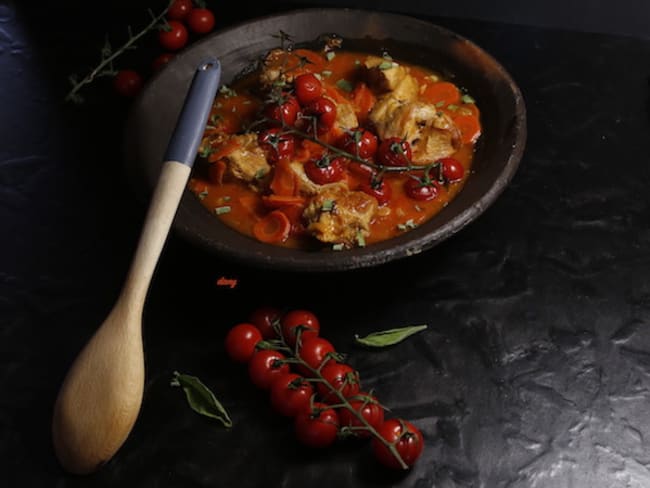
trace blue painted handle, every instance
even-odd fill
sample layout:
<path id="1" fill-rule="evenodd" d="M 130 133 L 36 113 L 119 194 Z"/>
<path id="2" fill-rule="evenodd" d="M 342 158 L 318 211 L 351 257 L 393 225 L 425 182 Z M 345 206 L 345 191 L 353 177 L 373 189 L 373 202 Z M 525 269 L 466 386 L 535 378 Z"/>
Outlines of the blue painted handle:
<path id="1" fill-rule="evenodd" d="M 209 58 L 202 61 L 198 67 L 186 96 L 183 107 L 165 154 L 165 161 L 178 161 L 191 167 L 194 163 L 216 93 L 219 85 L 221 74 L 221 66 L 217 58 Z"/>

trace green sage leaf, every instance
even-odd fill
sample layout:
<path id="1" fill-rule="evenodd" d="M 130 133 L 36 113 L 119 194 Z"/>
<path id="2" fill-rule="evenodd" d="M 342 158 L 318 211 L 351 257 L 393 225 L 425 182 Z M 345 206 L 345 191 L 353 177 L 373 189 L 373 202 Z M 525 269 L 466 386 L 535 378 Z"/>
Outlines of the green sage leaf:
<path id="1" fill-rule="evenodd" d="M 426 329 L 428 325 L 419 325 L 417 326 L 411 326 L 400 328 L 390 329 L 369 334 L 365 337 L 354 336 L 357 343 L 365 346 L 379 348 L 393 345 L 402 341 L 410 336 Z"/>
<path id="2" fill-rule="evenodd" d="M 171 382 L 171 386 L 177 386 L 183 389 L 190 407 L 199 414 L 219 420 L 225 427 L 232 427 L 232 421 L 224 407 L 216 398 L 210 389 L 205 385 L 197 377 L 179 373 L 175 370 L 174 376 Z"/>

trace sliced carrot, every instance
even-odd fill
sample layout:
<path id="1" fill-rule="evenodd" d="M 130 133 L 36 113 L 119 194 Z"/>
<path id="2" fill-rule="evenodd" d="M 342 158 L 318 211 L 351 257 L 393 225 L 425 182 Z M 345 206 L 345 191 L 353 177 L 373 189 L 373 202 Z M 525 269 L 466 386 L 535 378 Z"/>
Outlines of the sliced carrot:
<path id="1" fill-rule="evenodd" d="M 259 199 L 257 195 L 246 195 L 238 198 L 239 203 L 243 209 L 247 211 L 253 218 L 257 218 L 262 210 Z"/>
<path id="2" fill-rule="evenodd" d="M 288 238 L 291 228 L 291 223 L 288 217 L 280 210 L 273 210 L 268 214 L 253 225 L 253 235 L 260 241 L 266 243 L 279 243 L 283 242 Z"/>
<path id="3" fill-rule="evenodd" d="M 280 160 L 275 164 L 273 177 L 270 186 L 271 191 L 276 195 L 287 196 L 294 196 L 297 192 L 297 178 L 295 174 L 291 169 L 287 160 Z"/>
<path id="4" fill-rule="evenodd" d="M 281 211 L 287 216 L 291 224 L 291 228 L 290 235 L 297 236 L 305 233 L 305 229 L 302 223 L 302 215 L 304 211 L 304 206 L 287 206 L 279 209 Z"/>
<path id="5" fill-rule="evenodd" d="M 460 115 L 453 118 L 454 122 L 461 134 L 461 141 L 463 144 L 474 143 L 481 133 L 481 126 L 478 117 L 471 115 Z"/>
<path id="6" fill-rule="evenodd" d="M 461 101 L 461 94 L 458 88 L 453 83 L 447 82 L 435 82 L 427 85 L 422 96 L 425 100 L 435 104 L 439 104 L 445 107 L 449 105 L 458 105 Z"/>
<path id="7" fill-rule="evenodd" d="M 376 97 L 364 82 L 359 82 L 356 86 L 352 94 L 352 100 L 355 107 L 355 112 L 360 123 L 361 124 L 365 123 L 369 112 L 370 112 L 376 102 Z"/>
<path id="8" fill-rule="evenodd" d="M 228 156 L 240 146 L 240 144 L 235 138 L 230 138 L 220 146 L 213 152 L 208 156 L 208 161 L 212 163 L 224 158 Z"/>
<path id="9" fill-rule="evenodd" d="M 338 90 L 332 86 L 328 84 L 323 85 L 325 95 L 336 103 L 349 103 L 349 99 Z"/>
<path id="10" fill-rule="evenodd" d="M 302 207 L 305 203 L 305 198 L 298 196 L 280 195 L 273 194 L 267 195 L 261 197 L 263 202 L 267 207 L 275 209 L 288 206 L 292 207 L 295 206 Z"/>
<path id="11" fill-rule="evenodd" d="M 210 164 L 208 170 L 208 174 L 210 181 L 219 185 L 223 184 L 223 179 L 227 166 L 224 160 L 220 158 L 220 160 Z"/>

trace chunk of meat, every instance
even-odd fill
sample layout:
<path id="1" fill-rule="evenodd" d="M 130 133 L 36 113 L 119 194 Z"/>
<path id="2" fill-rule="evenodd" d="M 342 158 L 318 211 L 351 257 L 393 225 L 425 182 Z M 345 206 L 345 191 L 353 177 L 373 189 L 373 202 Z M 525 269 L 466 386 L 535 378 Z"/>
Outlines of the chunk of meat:
<path id="1" fill-rule="evenodd" d="M 358 127 L 359 123 L 356 115 L 354 106 L 351 103 L 339 101 L 334 103 L 336 103 L 337 112 L 335 124 L 343 130 L 347 130 Z"/>
<path id="2" fill-rule="evenodd" d="M 339 186 L 327 186 L 317 193 L 308 204 L 303 213 L 303 218 L 308 222 L 307 231 L 319 240 L 328 243 L 341 243 L 352 247 L 361 238 L 366 238 L 370 232 L 369 226 L 378 208 L 377 200 L 373 197 L 360 191 L 351 191 Z"/>
<path id="3" fill-rule="evenodd" d="M 450 117 L 439 111 L 434 105 L 418 101 L 410 102 L 401 102 L 391 97 L 381 98 L 372 110 L 369 117 L 381 139 L 396 137 L 407 140 L 411 144 L 412 154 L 412 162 L 416 164 L 427 164 L 441 158 L 451 156 L 460 146 L 460 134 Z"/>
<path id="4" fill-rule="evenodd" d="M 374 56 L 369 56 L 363 61 L 364 73 L 369 86 L 379 94 L 389 92 L 395 89 L 398 85 L 408 74 L 408 69 L 391 60 L 382 57 Z"/>
<path id="5" fill-rule="evenodd" d="M 236 143 L 235 149 L 231 151 L 223 157 L 227 165 L 226 169 L 228 174 L 235 178 L 251 184 L 254 184 L 270 172 L 270 166 L 267 161 L 264 152 L 259 146 L 257 136 L 253 133 L 231 136 L 231 141 Z"/>

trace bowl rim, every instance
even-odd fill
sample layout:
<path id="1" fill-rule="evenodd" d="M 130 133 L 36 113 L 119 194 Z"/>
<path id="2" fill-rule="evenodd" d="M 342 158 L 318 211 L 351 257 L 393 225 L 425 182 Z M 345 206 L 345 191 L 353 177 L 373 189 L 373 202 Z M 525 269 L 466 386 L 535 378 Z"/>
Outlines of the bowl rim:
<path id="1" fill-rule="evenodd" d="M 305 15 L 323 14 L 376 15 L 387 21 L 415 23 L 467 44 L 489 62 L 508 87 L 514 102 L 513 120 L 511 127 L 516 143 L 512 147 L 503 167 L 490 187 L 467 207 L 445 223 L 419 235 L 414 230 L 399 236 L 364 247 L 340 251 L 304 251 L 261 243 L 217 221 L 221 231 L 236 239 L 243 238 L 244 252 L 238 247 L 224 245 L 222 241 L 215 241 L 197 232 L 180 217 L 185 212 L 193 212 L 197 208 L 207 211 L 186 187 L 171 229 L 188 241 L 210 253 L 232 259 L 244 265 L 276 270 L 307 272 L 334 272 L 373 267 L 412 256 L 432 248 L 458 232 L 484 212 L 506 188 L 516 173 L 525 150 L 527 135 L 526 107 L 522 92 L 510 74 L 500 62 L 472 40 L 434 22 L 405 14 L 366 9 L 342 7 L 306 7 L 264 15 L 234 23 L 222 29 L 216 30 L 177 54 L 168 64 L 180 63 L 182 58 L 219 38 L 258 23 Z M 125 131 L 125 152 L 129 153 L 129 128 L 145 94 L 141 92 L 132 105 Z M 148 87 L 153 85 L 165 74 L 163 69 L 150 78 Z M 419 228 L 425 228 L 435 217 Z"/>

